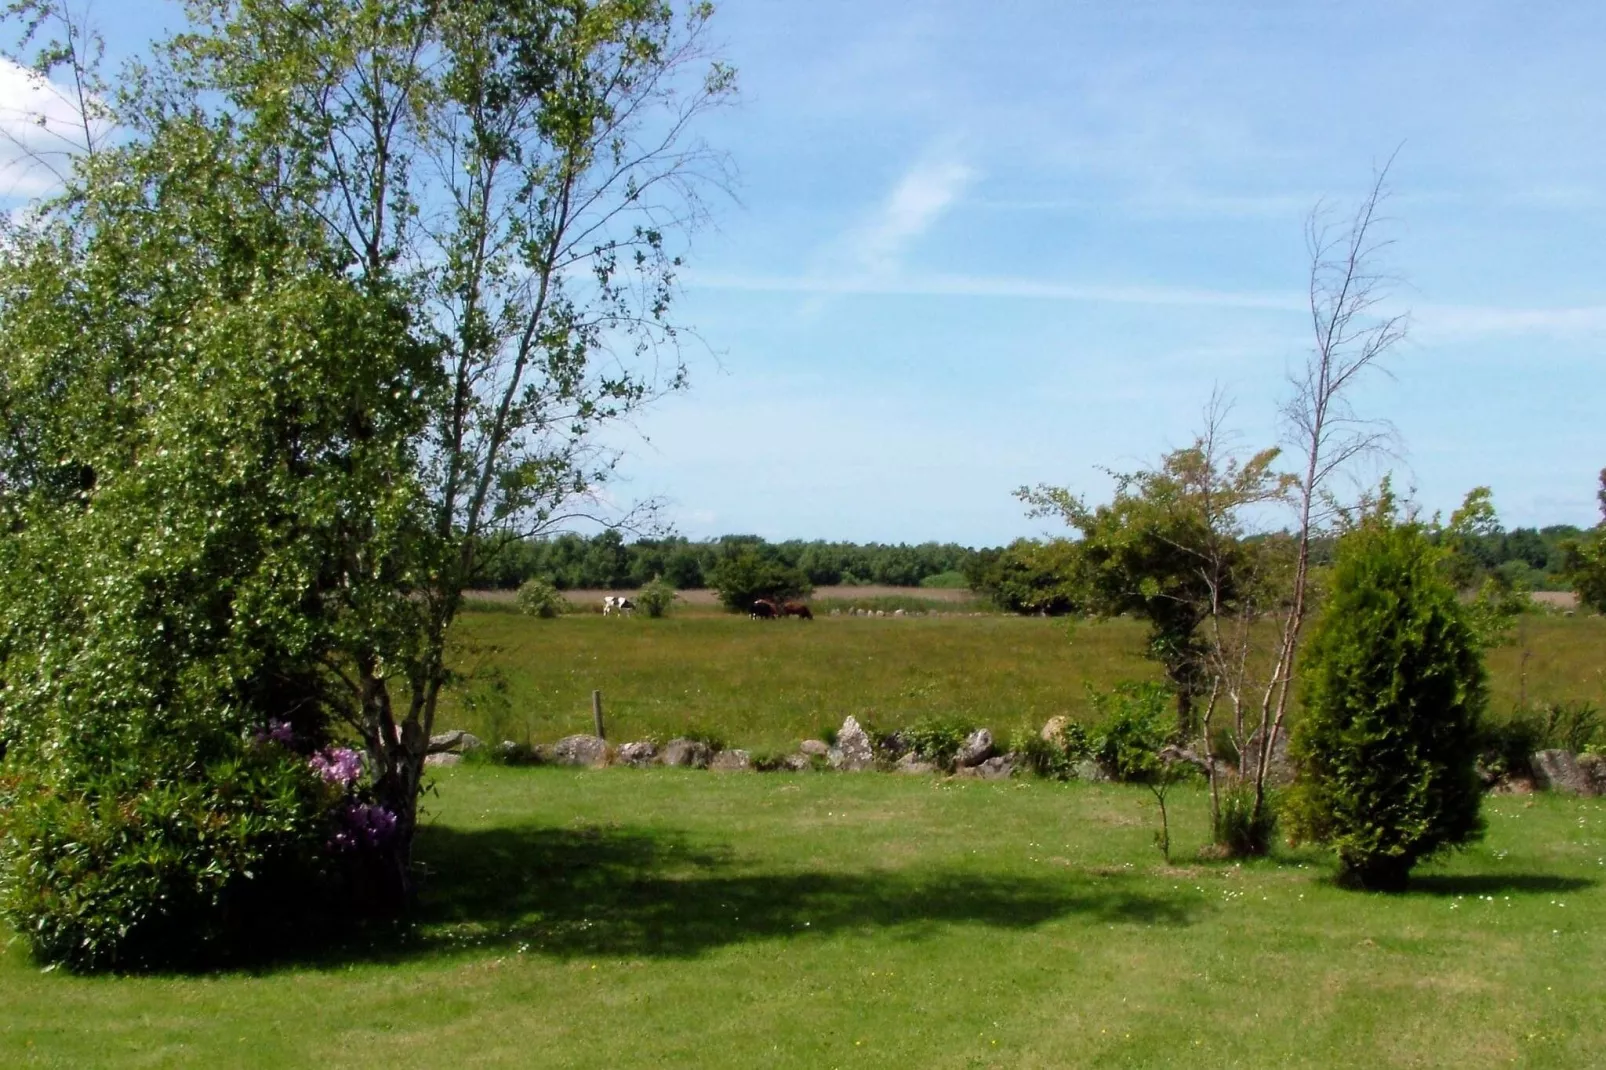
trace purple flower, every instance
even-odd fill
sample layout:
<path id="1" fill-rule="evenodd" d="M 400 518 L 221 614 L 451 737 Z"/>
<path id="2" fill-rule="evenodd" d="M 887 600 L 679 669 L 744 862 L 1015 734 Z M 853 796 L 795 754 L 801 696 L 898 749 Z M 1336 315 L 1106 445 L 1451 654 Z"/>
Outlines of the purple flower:
<path id="1" fill-rule="evenodd" d="M 308 763 L 326 782 L 348 787 L 358 779 L 362 770 L 362 757 L 356 750 L 349 748 L 327 748 L 312 755 Z"/>
<path id="2" fill-rule="evenodd" d="M 268 723 L 268 727 L 264 730 L 260 730 L 255 734 L 255 738 L 258 743 L 274 742 L 288 747 L 293 743 L 294 731 L 292 726 L 289 722 L 278 719 L 271 719 Z"/>
<path id="3" fill-rule="evenodd" d="M 340 810 L 338 817 L 339 826 L 331 839 L 331 847 L 341 853 L 380 847 L 394 836 L 397 824 L 397 816 L 382 805 L 351 801 Z"/>

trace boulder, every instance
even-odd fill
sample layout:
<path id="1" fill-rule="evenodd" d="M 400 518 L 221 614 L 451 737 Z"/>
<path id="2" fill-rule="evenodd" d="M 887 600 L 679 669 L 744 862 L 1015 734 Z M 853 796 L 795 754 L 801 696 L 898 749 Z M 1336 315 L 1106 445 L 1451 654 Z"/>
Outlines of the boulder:
<path id="1" fill-rule="evenodd" d="M 706 743 L 682 738 L 677 738 L 669 742 L 664 749 L 661 761 L 666 766 L 703 769 L 707 769 L 712 758 L 712 750 Z"/>
<path id="2" fill-rule="evenodd" d="M 741 749 L 731 749 L 720 751 L 714 755 L 709 764 L 709 769 L 728 772 L 753 771 L 753 765 L 749 752 Z"/>
<path id="3" fill-rule="evenodd" d="M 973 766 L 961 767 L 956 770 L 956 776 L 992 780 L 1000 780 L 1009 779 L 1016 771 L 1017 759 L 1012 753 L 989 758 Z"/>
<path id="4" fill-rule="evenodd" d="M 1061 746 L 1064 746 L 1066 730 L 1071 722 L 1070 718 L 1064 715 L 1056 715 L 1047 721 L 1039 734 L 1042 741 Z"/>
<path id="5" fill-rule="evenodd" d="M 987 729 L 978 729 L 969 735 L 956 753 L 955 763 L 958 768 L 969 768 L 980 764 L 994 755 L 995 750 L 993 738 Z"/>
<path id="6" fill-rule="evenodd" d="M 1593 795 L 1593 787 L 1572 753 L 1561 749 L 1546 749 L 1533 754 L 1529 760 L 1537 786 L 1542 790 L 1549 790 L 1572 795 Z"/>
<path id="7" fill-rule="evenodd" d="M 781 758 L 777 766 L 777 771 L 796 772 L 805 772 L 813 768 L 814 760 L 810 755 L 803 753 L 795 753 Z"/>
<path id="8" fill-rule="evenodd" d="M 455 730 L 430 736 L 427 754 L 452 753 L 464 753 L 482 748 L 484 742 L 471 733 L 461 730 Z"/>
<path id="9" fill-rule="evenodd" d="M 922 761 L 915 753 L 911 752 L 904 755 L 897 763 L 894 768 L 895 773 L 911 775 L 930 774 L 936 772 L 937 768 L 934 763 Z"/>
<path id="10" fill-rule="evenodd" d="M 813 757 L 828 757 L 830 749 L 829 745 L 819 740 L 810 739 L 802 741 L 798 751 L 805 755 Z"/>
<path id="11" fill-rule="evenodd" d="M 850 772 L 867 770 L 873 768 L 875 759 L 873 744 L 868 734 L 851 714 L 844 721 L 838 733 L 835 746 L 830 748 L 828 759 L 833 769 Z"/>
<path id="12" fill-rule="evenodd" d="M 906 615 L 906 611 L 900 608 L 894 610 L 892 615 L 895 617 L 902 617 Z"/>
<path id="13" fill-rule="evenodd" d="M 1103 783 L 1111 779 L 1108 773 L 1099 762 L 1089 759 L 1083 759 L 1075 764 L 1075 773 L 1076 779 L 1090 783 Z"/>
<path id="14" fill-rule="evenodd" d="M 1591 787 L 1593 795 L 1606 795 L 1606 755 L 1586 753 L 1578 756 L 1576 760 L 1578 767 Z"/>
<path id="15" fill-rule="evenodd" d="M 425 766 L 450 766 L 459 764 L 463 761 L 461 754 L 446 752 L 438 752 L 426 756 L 424 762 Z"/>
<path id="16" fill-rule="evenodd" d="M 620 763 L 630 766 L 640 768 L 651 765 L 658 755 L 658 749 L 656 744 L 650 741 L 637 741 L 624 744 L 618 749 L 617 756 Z"/>
<path id="17" fill-rule="evenodd" d="M 603 739 L 593 735 L 578 734 L 563 737 L 552 747 L 552 760 L 557 764 L 573 766 L 600 766 L 606 763 L 607 745 Z"/>
<path id="18" fill-rule="evenodd" d="M 839 608 L 833 608 L 830 612 L 830 616 L 834 616 L 833 617 L 842 615 L 842 610 Z"/>

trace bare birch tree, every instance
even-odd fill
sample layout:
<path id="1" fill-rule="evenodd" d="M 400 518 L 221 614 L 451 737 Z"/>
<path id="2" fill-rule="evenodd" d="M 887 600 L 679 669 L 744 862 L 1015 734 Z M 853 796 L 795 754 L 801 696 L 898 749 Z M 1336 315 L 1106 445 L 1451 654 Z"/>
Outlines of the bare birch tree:
<path id="1" fill-rule="evenodd" d="M 1313 343 L 1305 362 L 1291 377 L 1292 393 L 1283 410 L 1290 455 L 1299 461 L 1294 550 L 1287 609 L 1281 621 L 1271 670 L 1259 695 L 1254 753 L 1245 756 L 1244 772 L 1253 774 L 1252 818 L 1258 820 L 1264 811 L 1267 769 L 1285 726 L 1295 678 L 1298 649 L 1310 608 L 1311 542 L 1334 517 L 1333 480 L 1360 459 L 1386 448 L 1394 434 L 1386 423 L 1360 415 L 1353 403 L 1358 386 L 1406 336 L 1410 317 L 1391 305 L 1398 280 L 1383 269 L 1380 261 L 1394 241 L 1386 235 L 1382 211 L 1393 156 L 1374 174 L 1370 188 L 1350 215 L 1336 217 L 1327 205 L 1318 205 L 1307 218 L 1306 239 L 1310 262 L 1308 304 Z"/>

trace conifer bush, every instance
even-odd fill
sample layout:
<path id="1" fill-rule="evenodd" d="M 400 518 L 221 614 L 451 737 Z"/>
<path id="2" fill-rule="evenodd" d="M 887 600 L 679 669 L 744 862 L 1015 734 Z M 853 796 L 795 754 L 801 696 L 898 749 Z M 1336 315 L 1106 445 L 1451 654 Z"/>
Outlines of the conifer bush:
<path id="1" fill-rule="evenodd" d="M 1305 715 L 1294 731 L 1290 749 L 1301 770 L 1285 813 L 1295 838 L 1330 844 L 1338 854 L 1341 884 L 1375 890 L 1401 890 L 1416 862 L 1442 849 L 1469 842 L 1481 835 L 1480 785 L 1475 768 L 1487 691 L 1481 649 L 1454 590 L 1443 578 L 1437 551 L 1420 523 L 1397 520 L 1388 501 L 1340 541 L 1329 600 L 1311 637 L 1304 663 L 1303 696 Z"/>

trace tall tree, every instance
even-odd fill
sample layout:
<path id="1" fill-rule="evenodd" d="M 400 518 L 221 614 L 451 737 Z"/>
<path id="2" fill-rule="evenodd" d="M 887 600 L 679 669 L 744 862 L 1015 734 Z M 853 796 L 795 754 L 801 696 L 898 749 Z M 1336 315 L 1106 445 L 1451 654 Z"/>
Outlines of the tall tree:
<path id="1" fill-rule="evenodd" d="M 246 205 L 312 223 L 327 254 L 326 273 L 379 300 L 398 303 L 409 349 L 432 354 L 432 370 L 374 405 L 402 400 L 424 412 L 423 425 L 404 442 L 414 465 L 389 485 L 415 492 L 429 519 L 403 541 L 352 539 L 324 549 L 338 560 L 336 591 L 392 593 L 383 613 L 351 598 L 324 598 L 338 641 L 318 650 L 322 700 L 363 739 L 379 797 L 398 817 L 393 875 L 404 885 L 425 753 L 441 692 L 450 678 L 445 648 L 465 590 L 486 568 L 485 552 L 597 508 L 597 494 L 618 461 L 598 432 L 686 382 L 682 332 L 669 316 L 686 236 L 705 216 L 704 196 L 729 183 L 726 161 L 695 136 L 698 119 L 734 92 L 734 73 L 704 50 L 711 4 L 629 0 L 191 0 L 190 26 L 125 75 L 111 108 L 128 138 L 149 143 L 181 122 L 228 144 L 249 182 L 217 193 L 218 214 Z M 356 369 L 375 356 L 375 338 L 344 337 Z M 104 280 L 111 295 L 140 300 L 115 273 Z"/>

